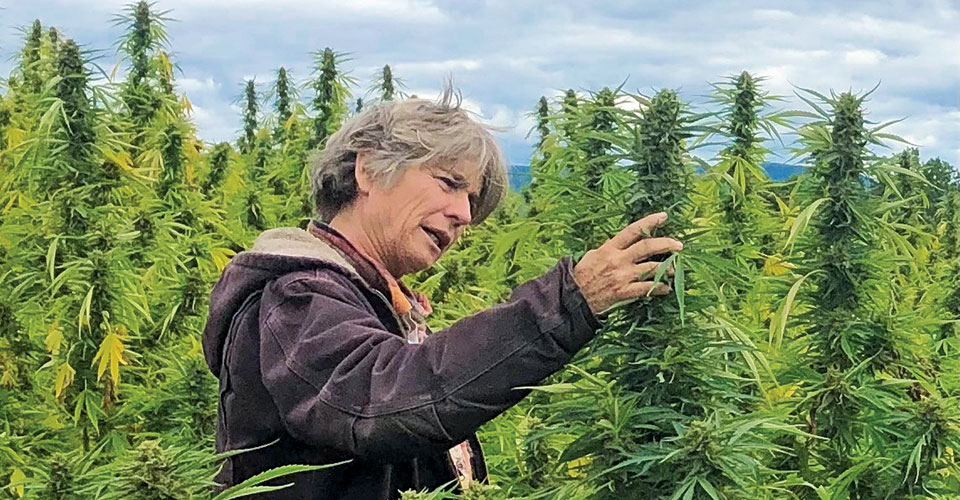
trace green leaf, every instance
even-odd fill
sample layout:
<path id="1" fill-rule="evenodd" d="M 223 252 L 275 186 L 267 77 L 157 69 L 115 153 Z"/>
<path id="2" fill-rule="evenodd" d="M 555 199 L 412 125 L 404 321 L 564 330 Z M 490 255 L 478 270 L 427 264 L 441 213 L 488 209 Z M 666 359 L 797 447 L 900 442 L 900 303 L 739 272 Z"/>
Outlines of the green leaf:
<path id="1" fill-rule="evenodd" d="M 82 331 L 83 327 L 90 328 L 90 319 L 91 305 L 93 294 L 95 287 L 91 285 L 82 303 L 78 316 L 78 323 L 80 327 L 77 332 Z"/>
<path id="2" fill-rule="evenodd" d="M 24 497 L 24 484 L 26 481 L 26 474 L 18 467 L 14 467 L 10 476 L 7 487 L 10 492 L 20 498 Z"/>
<path id="3" fill-rule="evenodd" d="M 54 236 L 49 246 L 46 256 L 46 264 L 48 273 L 50 277 L 51 282 L 53 282 L 55 278 L 55 265 L 57 249 L 59 238 Z"/>
<path id="4" fill-rule="evenodd" d="M 679 311 L 678 313 L 681 321 L 681 326 L 685 326 L 685 304 L 684 300 L 685 294 L 685 278 L 683 264 L 679 254 L 675 254 L 674 265 L 675 265 L 674 286 L 675 295 L 677 299 Z"/>
<path id="5" fill-rule="evenodd" d="M 573 392 L 581 390 L 574 384 L 570 383 L 558 383 L 554 384 L 539 386 L 520 386 L 513 388 L 519 390 L 530 390 L 543 392 L 547 393 L 558 394 Z"/>
<path id="6" fill-rule="evenodd" d="M 675 262 L 677 254 L 673 254 L 668 257 L 659 263 L 656 269 L 655 274 L 653 278 L 653 282 L 657 283 L 661 282 L 663 277 L 669 268 L 671 264 Z"/>
<path id="7" fill-rule="evenodd" d="M 589 433 L 581 436 L 574 441 L 565 448 L 558 459 L 560 463 L 570 462 L 576 460 L 592 453 L 595 451 L 596 445 L 593 436 Z"/>
<path id="8" fill-rule="evenodd" d="M 698 478 L 698 482 L 701 487 L 713 500 L 721 500 L 712 484 L 704 478 Z"/>
<path id="9" fill-rule="evenodd" d="M 809 276 L 820 271 L 811 271 L 797 280 L 791 287 L 785 299 L 783 304 L 771 322 L 768 343 L 778 350 L 781 348 L 788 317 L 793 303 L 801 285 Z"/>
<path id="10" fill-rule="evenodd" d="M 828 201 L 828 198 L 820 198 L 812 203 L 798 215 L 791 228 L 789 235 L 782 248 L 784 252 L 793 245 L 797 236 L 806 228 L 815 212 L 819 206 Z"/>
<path id="11" fill-rule="evenodd" d="M 874 169 L 884 171 L 897 173 L 911 177 L 919 181 L 927 186 L 939 191 L 940 189 L 929 181 L 926 177 L 919 173 L 899 166 L 887 163 L 875 165 Z M 891 185 L 891 187 L 896 187 Z"/>
<path id="12" fill-rule="evenodd" d="M 820 118 L 824 118 L 829 119 L 831 115 L 822 108 L 813 101 L 812 100 L 797 93 L 796 95 L 802 100 L 810 106 L 816 111 Z M 800 89 L 805 91 L 812 92 L 805 89 Z"/>
<path id="13" fill-rule="evenodd" d="M 258 474 L 230 488 L 225 490 L 213 498 L 213 500 L 229 500 L 268 491 L 274 491 L 294 485 L 292 483 L 280 486 L 271 486 L 261 487 L 260 484 L 278 478 L 294 474 L 338 466 L 350 461 L 343 461 L 337 463 L 326 465 L 287 465 L 268 470 Z"/>
<path id="14" fill-rule="evenodd" d="M 835 483 L 832 486 L 832 492 L 829 500 L 848 500 L 848 491 L 849 485 L 859 477 L 875 459 L 869 459 L 851 467 L 839 475 Z"/>

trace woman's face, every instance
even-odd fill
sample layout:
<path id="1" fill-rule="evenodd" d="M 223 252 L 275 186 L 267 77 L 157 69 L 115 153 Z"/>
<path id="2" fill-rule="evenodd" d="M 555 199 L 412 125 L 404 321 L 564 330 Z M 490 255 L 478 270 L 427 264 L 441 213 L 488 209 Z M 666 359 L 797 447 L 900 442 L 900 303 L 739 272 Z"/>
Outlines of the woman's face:
<path id="1" fill-rule="evenodd" d="M 411 166 L 405 169 L 393 186 L 384 188 L 375 182 L 368 184 L 364 214 L 367 236 L 382 264 L 393 276 L 397 277 L 427 269 L 456 242 L 463 230 L 471 221 L 471 201 L 477 199 L 481 182 L 478 168 L 462 168 L 470 165 Z M 475 173 L 469 179 L 466 172 Z"/>

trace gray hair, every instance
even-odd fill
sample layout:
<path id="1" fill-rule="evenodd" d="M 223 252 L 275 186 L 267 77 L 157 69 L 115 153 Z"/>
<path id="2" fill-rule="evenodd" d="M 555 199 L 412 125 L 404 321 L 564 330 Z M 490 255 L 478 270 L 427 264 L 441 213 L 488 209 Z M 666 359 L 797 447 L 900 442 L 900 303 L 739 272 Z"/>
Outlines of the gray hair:
<path id="1" fill-rule="evenodd" d="M 497 207 L 504 195 L 507 182 L 506 163 L 502 151 L 490 132 L 493 128 L 474 121 L 461 106 L 462 97 L 448 83 L 436 103 L 422 98 L 381 103 L 347 120 L 337 132 L 330 136 L 323 151 L 316 156 L 312 163 L 311 178 L 312 192 L 318 217 L 326 222 L 355 200 L 357 193 L 355 164 L 358 153 L 365 152 L 365 168 L 383 187 L 390 188 L 403 170 L 412 165 L 429 165 L 449 170 L 455 168 L 477 168 L 481 173 L 481 187 L 479 195 L 471 207 L 472 224 L 481 222 Z M 458 172 L 465 176 L 476 172 Z"/>

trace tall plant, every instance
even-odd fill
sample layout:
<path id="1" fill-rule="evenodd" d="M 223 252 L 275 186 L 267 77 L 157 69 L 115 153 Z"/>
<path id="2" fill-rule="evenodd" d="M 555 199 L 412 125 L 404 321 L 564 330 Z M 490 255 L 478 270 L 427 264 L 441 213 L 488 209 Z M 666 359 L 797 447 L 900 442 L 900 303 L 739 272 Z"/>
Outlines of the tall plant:
<path id="1" fill-rule="evenodd" d="M 28 33 L 26 42 L 22 52 L 21 67 L 21 71 L 24 89 L 28 92 L 36 94 L 40 92 L 44 81 L 43 75 L 40 72 L 41 51 L 43 40 L 43 31 L 42 26 L 39 20 L 35 20 L 32 25 Z"/>
<path id="2" fill-rule="evenodd" d="M 52 366 L 56 367 L 56 386 L 51 391 L 75 413 L 84 449 L 89 449 L 92 440 L 101 433 L 101 421 L 116 402 L 121 374 L 120 366 L 129 360 L 126 344 L 131 334 L 136 334 L 143 309 L 142 293 L 122 242 L 126 222 L 124 209 L 117 204 L 122 187 L 122 169 L 104 153 L 116 134 L 108 125 L 109 116 L 95 106 L 85 61 L 76 43 L 66 40 L 58 52 L 59 81 L 56 88 L 57 104 L 62 110 L 62 121 L 57 124 L 53 140 L 60 144 L 53 152 L 49 182 L 44 187 L 53 195 L 42 207 L 49 247 L 47 263 L 53 285 L 58 290 L 49 302 L 48 333 Z"/>
<path id="3" fill-rule="evenodd" d="M 393 74 L 392 68 L 388 65 L 384 65 L 383 67 L 375 76 L 368 93 L 373 93 L 376 97 L 374 102 L 379 103 L 392 101 L 398 99 L 402 99 L 406 97 L 402 90 L 403 86 L 403 82 Z M 359 112 L 364 103 L 358 98 L 356 112 Z"/>
<path id="4" fill-rule="evenodd" d="M 560 120 L 561 123 L 560 128 L 563 138 L 568 140 L 575 135 L 577 127 L 576 123 L 577 109 L 581 100 L 573 89 L 568 89 L 565 92 L 561 102 L 563 116 Z"/>
<path id="5" fill-rule="evenodd" d="M 327 48 L 314 54 L 315 62 L 315 76 L 311 84 L 314 94 L 312 109 L 315 114 L 313 121 L 313 132 L 309 145 L 311 147 L 322 147 L 328 137 L 338 128 L 346 112 L 346 108 L 349 97 L 349 86 L 355 82 L 353 78 L 343 72 L 341 67 L 345 60 L 345 56 L 335 53 L 331 48 Z"/>
<path id="6" fill-rule="evenodd" d="M 528 216 L 535 216 L 538 210 L 534 202 L 535 192 L 538 188 L 537 180 L 539 171 L 545 161 L 543 153 L 546 148 L 544 144 L 551 132 L 548 121 L 549 122 L 551 114 L 548 102 L 545 96 L 541 96 L 536 107 L 532 113 L 535 123 L 534 129 L 530 132 L 536 131 L 537 135 L 537 146 L 531 159 L 530 164 L 530 180 L 528 184 L 521 189 L 525 201 L 529 207 Z"/>
<path id="7" fill-rule="evenodd" d="M 761 226 L 766 203 L 761 195 L 770 179 L 762 167 L 768 150 L 763 145 L 764 138 L 759 134 L 763 129 L 770 137 L 778 137 L 775 126 L 784 123 L 785 116 L 781 114 L 760 115 L 761 110 L 770 102 L 777 99 L 761 89 L 759 85 L 762 80 L 745 71 L 736 77 L 715 85 L 714 101 L 723 106 L 719 131 L 731 141 L 721 152 L 717 172 L 722 180 L 719 186 L 721 224 L 720 246 L 728 257 L 738 256 L 741 265 L 749 265 L 758 260 L 762 262 L 762 253 L 767 249 L 761 240 L 764 236 L 770 240 L 769 229 Z"/>
<path id="8" fill-rule="evenodd" d="M 750 398 L 744 380 L 759 381 L 762 357 L 755 353 L 748 337 L 736 323 L 716 319 L 716 303 L 702 298 L 709 288 L 699 277 L 717 273 L 717 261 L 697 253 L 696 239 L 683 237 L 695 230 L 690 218 L 691 159 L 685 147 L 700 117 L 690 113 L 674 91 L 663 90 L 651 98 L 632 96 L 640 106 L 638 113 L 626 112 L 605 142 L 634 179 L 620 194 L 625 200 L 624 223 L 661 210 L 670 213 L 663 233 L 684 239 L 686 259 L 670 256 L 654 277 L 660 279 L 671 265 L 676 267 L 675 298 L 639 302 L 611 313 L 596 344 L 580 359 L 576 373 L 561 384 L 542 389 L 559 395 L 547 406 L 544 436 L 570 433 L 577 437 L 563 446 L 559 458 L 577 479 L 562 486 L 556 496 L 582 495 L 591 498 L 755 498 L 770 494 L 762 486 L 761 454 L 777 451 L 769 438 L 782 432 L 774 423 L 742 409 Z"/>
<path id="9" fill-rule="evenodd" d="M 907 320 L 913 311 L 899 311 L 894 300 L 898 287 L 890 285 L 898 255 L 876 243 L 869 235 L 883 232 L 883 219 L 877 216 L 882 208 L 864 186 L 867 174 L 883 178 L 883 164 L 877 164 L 865 146 L 884 137 L 879 131 L 888 124 L 867 128 L 863 115 L 864 97 L 846 93 L 827 97 L 811 91 L 805 94 L 822 119 L 801 128 L 802 152 L 809 154 L 813 177 L 806 186 L 811 235 L 805 243 L 805 267 L 810 285 L 805 300 L 816 306 L 798 318 L 807 326 L 805 339 L 812 361 L 805 362 L 794 376 L 805 382 L 807 394 L 801 409 L 810 433 L 826 439 L 805 439 L 798 444 L 798 469 L 810 482 L 826 483 L 815 479 L 815 470 L 824 469 L 836 494 L 847 492 L 851 498 L 867 499 L 918 494 L 921 490 L 941 495 L 947 492 L 934 471 L 944 465 L 945 449 L 956 446 L 950 401 L 956 396 L 943 393 L 929 378 L 934 375 L 921 369 L 927 351 L 910 346 L 915 343 L 928 344 L 930 333 L 914 320 Z M 918 417 L 924 423 L 908 431 L 890 422 L 906 422 Z M 889 377 L 905 380 L 900 384 L 889 384 Z"/>
<path id="10" fill-rule="evenodd" d="M 585 108 L 586 118 L 586 125 L 591 132 L 585 139 L 583 147 L 586 165 L 586 181 L 589 188 L 596 191 L 601 190 L 601 183 L 604 172 L 613 166 L 613 159 L 608 153 L 610 136 L 614 131 L 615 124 L 614 112 L 616 103 L 614 91 L 609 88 L 605 87 L 595 95 Z"/>
<path id="11" fill-rule="evenodd" d="M 275 100 L 276 124 L 274 130 L 274 141 L 281 145 L 285 143 L 287 134 L 287 130 L 293 111 L 293 107 L 292 102 L 295 98 L 290 80 L 286 68 L 280 67 L 277 73 L 277 78 L 275 84 Z"/>
<path id="12" fill-rule="evenodd" d="M 238 141 L 238 148 L 241 154 L 248 154 L 252 152 L 256 144 L 256 136 L 258 128 L 258 116 L 260 104 L 255 82 L 252 78 L 245 81 L 243 99 L 243 134 Z"/>
<path id="13" fill-rule="evenodd" d="M 126 80 L 121 87 L 120 97 L 127 111 L 127 117 L 133 125 L 133 144 L 138 147 L 144 140 L 143 136 L 151 122 L 163 111 L 169 115 L 174 114 L 175 101 L 171 99 L 169 59 L 165 50 L 169 42 L 165 27 L 167 11 L 158 12 L 151 9 L 152 5 L 145 0 L 141 0 L 135 3 L 127 5 L 124 13 L 115 17 L 114 24 L 125 28 L 125 32 L 117 45 L 118 51 L 125 55 L 130 64 Z"/>
<path id="14" fill-rule="evenodd" d="M 210 194 L 218 192 L 227 176 L 232 149 L 229 143 L 222 142 L 215 145 L 209 157 L 209 168 L 206 176 L 201 185 L 201 191 Z"/>

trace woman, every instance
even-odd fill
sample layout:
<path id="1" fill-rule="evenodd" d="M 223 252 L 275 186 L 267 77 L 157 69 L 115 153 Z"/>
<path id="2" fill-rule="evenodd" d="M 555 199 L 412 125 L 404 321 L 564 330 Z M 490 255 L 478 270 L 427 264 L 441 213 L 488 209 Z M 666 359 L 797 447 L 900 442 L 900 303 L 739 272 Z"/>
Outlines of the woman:
<path id="1" fill-rule="evenodd" d="M 423 318 L 431 311 L 424 298 L 401 285 L 400 277 L 428 268 L 455 242 L 466 226 L 483 221 L 500 202 L 506 185 L 505 165 L 499 148 L 487 129 L 471 119 L 447 89 L 437 103 L 417 99 L 383 104 L 352 118 L 331 138 L 313 166 L 312 181 L 318 217 L 306 230 L 283 228 L 264 232 L 249 251 L 235 256 L 212 291 L 210 313 L 204 333 L 204 350 L 209 367 L 220 379 L 217 451 L 258 448 L 229 458 L 217 479 L 224 485 L 234 485 L 259 472 L 285 464 L 327 464 L 350 459 L 345 465 L 287 476 L 279 482 L 295 485 L 271 494 L 270 498 L 379 500 L 397 498 L 401 490 L 433 488 L 458 480 L 461 486 L 485 479 L 486 473 L 475 430 L 523 398 L 528 391 L 513 388 L 534 385 L 561 368 L 596 333 L 601 315 L 613 306 L 648 293 L 663 295 L 670 288 L 647 280 L 658 264 L 645 259 L 682 248 L 676 239 L 646 237 L 667 218 L 661 213 L 636 221 L 600 247 L 585 254 L 575 266 L 568 256 L 539 278 L 518 287 L 507 302 L 463 319 L 444 331 L 428 334 Z"/>

